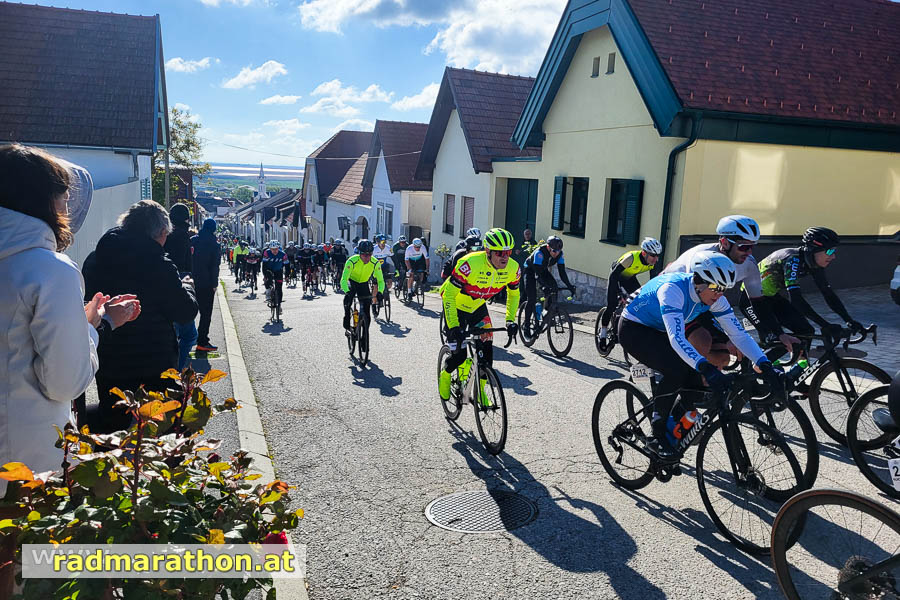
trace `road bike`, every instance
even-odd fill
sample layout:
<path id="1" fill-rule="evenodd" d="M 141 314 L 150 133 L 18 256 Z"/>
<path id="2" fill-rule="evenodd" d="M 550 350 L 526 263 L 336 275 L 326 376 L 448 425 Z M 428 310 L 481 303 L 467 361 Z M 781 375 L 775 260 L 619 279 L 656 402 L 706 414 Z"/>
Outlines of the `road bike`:
<path id="1" fill-rule="evenodd" d="M 520 305 L 517 314 L 517 320 L 521 341 L 527 348 L 532 346 L 546 330 L 548 343 L 554 355 L 560 358 L 565 357 L 571 350 L 574 338 L 574 332 L 572 319 L 566 308 L 558 300 L 559 290 L 555 288 L 543 287 L 543 296 L 532 312 L 531 323 L 526 324 L 524 315 L 527 302 Z M 539 309 L 543 304 L 543 311 L 539 315 Z M 571 301 L 573 297 L 569 296 L 567 300 Z"/>
<path id="2" fill-rule="evenodd" d="M 371 309 L 373 319 L 376 319 L 383 307 L 385 321 L 390 322 L 391 312 L 390 293 L 388 292 L 382 294 L 382 302 L 377 301 L 378 286 L 377 281 L 374 277 L 370 277 L 369 284 L 373 301 Z"/>
<path id="3" fill-rule="evenodd" d="M 738 548 L 750 553 L 769 552 L 769 527 L 780 505 L 793 494 L 807 488 L 799 460 L 781 433 L 753 414 L 741 412 L 757 383 L 755 373 L 737 375 L 727 394 L 707 394 L 707 390 L 680 390 L 679 394 L 703 395 L 705 401 L 696 405 L 706 412 L 689 411 L 677 421 L 672 431 L 676 455 L 671 460 L 663 461 L 647 448 L 650 437 L 650 419 L 654 405 L 634 383 L 620 379 L 609 382 L 597 394 L 592 412 L 592 432 L 596 450 L 605 470 L 618 485 L 631 490 L 643 488 L 655 478 L 665 483 L 681 473 L 681 462 L 689 448 L 697 441 L 696 474 L 700 495 L 706 510 L 719 531 Z M 773 399 L 767 396 L 759 402 L 769 402 Z"/>
<path id="4" fill-rule="evenodd" d="M 281 302 L 277 300 L 277 292 L 275 280 L 270 276 L 264 276 L 264 282 L 266 302 L 271 311 L 270 320 L 272 322 L 281 321 Z"/>
<path id="5" fill-rule="evenodd" d="M 900 514 L 873 500 L 849 491 L 817 489 L 799 493 L 784 504 L 776 516 L 771 533 L 771 559 L 779 586 L 787 600 L 827 599 L 870 600 L 899 598 L 900 592 Z"/>
<path id="6" fill-rule="evenodd" d="M 507 410 L 503 389 L 498 376 L 493 367 L 483 362 L 483 343 L 480 335 L 497 332 L 507 332 L 507 328 L 485 328 L 471 327 L 464 331 L 462 345 L 466 348 L 467 359 L 451 373 L 450 396 L 448 400 L 441 399 L 446 418 L 455 422 L 462 410 L 463 404 L 472 403 L 475 412 L 477 429 L 485 449 L 494 456 L 504 450 L 507 434 Z M 438 378 L 443 370 L 446 362 L 454 354 L 446 343 L 440 350 L 437 365 Z M 515 338 L 510 334 L 504 348 L 508 348 Z M 481 380 L 485 381 L 484 396 L 481 395 Z M 473 372 L 479 375 L 471 378 Z"/>
<path id="7" fill-rule="evenodd" d="M 244 275 L 244 279 L 251 291 L 251 292 L 255 293 L 257 289 L 257 270 L 250 268 L 245 268 Z"/>
<path id="8" fill-rule="evenodd" d="M 316 283 L 313 276 L 313 266 L 302 266 L 303 290 L 303 295 L 312 294 L 314 295 L 316 287 Z"/>
<path id="9" fill-rule="evenodd" d="M 369 320 L 367 311 L 360 311 L 360 301 L 358 296 L 354 297 L 351 312 L 351 320 L 352 331 L 345 331 L 347 338 L 350 355 L 352 358 L 357 350 L 359 363 L 363 366 L 367 364 L 369 357 Z"/>
<path id="10" fill-rule="evenodd" d="M 329 280 L 329 274 L 327 269 L 324 265 L 320 265 L 317 269 L 317 275 L 316 280 L 317 284 L 317 288 L 320 293 L 326 293 Z"/>
<path id="11" fill-rule="evenodd" d="M 406 296 L 406 302 L 411 303 L 414 299 L 419 304 L 420 308 L 424 306 L 424 300 L 425 294 L 424 285 L 425 271 L 415 271 L 413 278 L 413 288 Z"/>
<path id="12" fill-rule="evenodd" d="M 860 396 L 848 413 L 846 434 L 850 452 L 858 468 L 868 481 L 885 494 L 900 501 L 900 440 L 900 426 L 894 420 L 889 409 L 888 397 L 890 385 L 882 385 L 871 389 Z"/>
<path id="13" fill-rule="evenodd" d="M 397 269 L 394 278 L 393 292 L 396 299 L 400 300 L 402 293 L 405 299 L 406 275 L 406 270 L 405 269 Z"/>
<path id="14" fill-rule="evenodd" d="M 625 296 L 620 293 L 619 298 L 619 302 L 610 320 L 606 337 L 601 339 L 602 318 L 608 307 L 602 307 L 599 312 L 595 321 L 594 336 L 595 346 L 601 357 L 608 358 L 612 351 L 618 344 L 618 329 L 622 313 L 627 305 Z M 624 361 L 626 365 L 631 365 L 630 358 L 623 348 Z"/>

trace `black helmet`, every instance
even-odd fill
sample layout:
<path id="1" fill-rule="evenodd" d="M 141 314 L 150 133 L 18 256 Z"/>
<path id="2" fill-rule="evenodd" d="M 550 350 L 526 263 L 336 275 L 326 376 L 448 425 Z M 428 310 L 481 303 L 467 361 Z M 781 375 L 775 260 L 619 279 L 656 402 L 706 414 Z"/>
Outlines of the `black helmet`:
<path id="1" fill-rule="evenodd" d="M 170 221 L 174 223 L 187 223 L 190 219 L 190 212 L 187 206 L 182 203 L 176 203 L 171 208 L 169 212 Z"/>
<path id="2" fill-rule="evenodd" d="M 358 241 L 357 247 L 359 254 L 371 254 L 374 250 L 374 246 L 373 242 L 367 239 L 363 239 Z"/>
<path id="3" fill-rule="evenodd" d="M 470 250 L 477 247 L 481 247 L 481 238 L 476 235 L 470 235 L 465 238 L 465 244 L 466 248 Z"/>
<path id="4" fill-rule="evenodd" d="M 840 244 L 840 239 L 837 233 L 829 228 L 821 227 L 811 227 L 802 235 L 802 243 L 805 248 L 813 253 L 824 250 L 836 247 Z"/>
<path id="5" fill-rule="evenodd" d="M 547 238 L 547 244 L 549 248 L 555 251 L 560 251 L 563 247 L 563 240 L 557 236 L 554 235 Z"/>

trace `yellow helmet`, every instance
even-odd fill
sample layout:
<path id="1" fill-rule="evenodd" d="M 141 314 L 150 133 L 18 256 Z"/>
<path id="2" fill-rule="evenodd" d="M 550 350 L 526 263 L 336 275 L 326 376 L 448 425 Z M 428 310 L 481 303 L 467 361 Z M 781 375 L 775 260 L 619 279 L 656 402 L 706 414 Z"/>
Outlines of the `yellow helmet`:
<path id="1" fill-rule="evenodd" d="M 513 249 L 514 245 L 514 238 L 510 232 L 501 228 L 492 228 L 484 236 L 483 244 L 486 249 L 494 251 L 503 251 Z"/>

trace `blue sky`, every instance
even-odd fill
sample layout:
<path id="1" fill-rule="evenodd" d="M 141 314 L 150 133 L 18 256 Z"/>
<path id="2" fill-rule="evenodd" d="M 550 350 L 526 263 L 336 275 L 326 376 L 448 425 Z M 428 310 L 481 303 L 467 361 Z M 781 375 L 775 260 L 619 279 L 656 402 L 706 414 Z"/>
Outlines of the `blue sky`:
<path id="1" fill-rule="evenodd" d="M 142 15 L 160 14 L 162 24 L 169 106 L 187 106 L 203 126 L 205 160 L 212 162 L 259 163 L 302 166 L 304 157 L 339 129 L 371 130 L 376 119 L 428 122 L 445 65 L 526 75 L 536 74 L 566 0 L 36 0 L 39 4 Z M 241 150 L 224 144 L 257 150 Z"/>

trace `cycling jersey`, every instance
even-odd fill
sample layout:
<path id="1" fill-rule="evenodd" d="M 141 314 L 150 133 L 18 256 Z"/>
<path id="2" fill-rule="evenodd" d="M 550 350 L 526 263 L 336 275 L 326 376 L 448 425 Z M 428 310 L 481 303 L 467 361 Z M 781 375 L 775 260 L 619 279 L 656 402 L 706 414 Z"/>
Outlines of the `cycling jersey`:
<path id="1" fill-rule="evenodd" d="M 262 256 L 262 263 L 265 268 L 275 273 L 281 273 L 286 265 L 289 264 L 289 260 L 286 254 L 281 249 L 274 252 L 270 249 L 267 249 Z"/>
<path id="2" fill-rule="evenodd" d="M 348 252 L 346 248 L 342 245 L 337 245 L 332 248 L 331 257 L 334 262 L 342 262 L 346 260 L 348 256 Z"/>
<path id="3" fill-rule="evenodd" d="M 541 270 L 552 267 L 554 265 L 565 266 L 564 253 L 562 250 L 555 258 L 550 255 L 549 248 L 546 244 L 537 248 L 524 262 L 523 268 L 527 270 Z"/>
<path id="4" fill-rule="evenodd" d="M 312 259 L 315 266 L 325 266 L 327 257 L 324 251 L 320 252 L 316 251 L 313 255 Z"/>
<path id="5" fill-rule="evenodd" d="M 297 260 L 300 265 L 312 266 L 314 252 L 310 249 L 303 249 L 298 252 L 297 256 Z"/>
<path id="6" fill-rule="evenodd" d="M 685 334 L 685 325 L 704 312 L 709 311 L 738 349 L 755 363 L 765 359 L 763 352 L 738 322 L 727 299 L 723 295 L 710 307 L 701 301 L 694 288 L 692 273 L 672 273 L 661 275 L 651 280 L 641 288 L 622 313 L 624 318 L 668 334 L 670 343 L 680 358 L 696 369 L 698 365 L 704 358 L 690 343 Z"/>
<path id="7" fill-rule="evenodd" d="M 233 249 L 233 258 L 235 262 L 239 261 L 240 257 L 244 255 L 248 254 L 249 250 L 247 247 L 242 247 L 239 245 Z"/>
<path id="8" fill-rule="evenodd" d="M 742 264 L 735 263 L 736 283 L 741 283 L 751 298 L 758 298 L 763 296 L 758 265 L 754 257 L 750 254 Z M 719 251 L 719 243 L 710 243 L 696 246 L 687 250 L 663 270 L 663 274 L 674 273 L 678 272 L 683 273 L 691 271 L 691 265 L 696 254 L 701 251 Z"/>
<path id="9" fill-rule="evenodd" d="M 497 294 L 506 287 L 507 291 L 506 322 L 514 321 L 519 302 L 520 293 L 519 288 L 521 273 L 518 263 L 511 259 L 503 270 L 497 270 L 491 264 L 485 251 L 478 251 L 467 255 L 461 258 L 449 278 L 441 285 L 440 292 L 442 297 L 447 325 L 452 328 L 459 325 L 457 310 L 471 313 L 483 305 L 487 299 Z"/>
<path id="10" fill-rule="evenodd" d="M 373 253 L 373 258 L 377 259 L 382 266 L 382 269 L 388 268 L 393 272 L 394 266 L 392 248 L 386 245 L 384 248 L 380 248 L 376 243 Z"/>
<path id="11" fill-rule="evenodd" d="M 414 245 L 410 245 L 406 248 L 404 259 L 412 262 L 416 260 L 428 259 L 428 254 L 427 250 L 423 244 L 417 250 Z"/>
<path id="12" fill-rule="evenodd" d="M 340 284 L 343 291 L 347 293 L 350 288 L 349 282 L 352 281 L 359 283 L 364 283 L 374 276 L 378 284 L 378 291 L 383 293 L 385 285 L 382 272 L 378 261 L 370 259 L 366 264 L 359 255 L 355 255 L 348 258 L 344 265 Z"/>
<path id="13" fill-rule="evenodd" d="M 261 258 L 258 252 L 250 252 L 245 258 L 245 262 L 247 265 L 252 267 L 258 265 L 261 259 Z"/>
<path id="14" fill-rule="evenodd" d="M 618 276 L 624 278 L 632 278 L 641 273 L 647 272 L 653 269 L 654 265 L 645 264 L 641 258 L 642 250 L 635 250 L 624 254 L 612 265 L 611 269 L 614 270 L 621 265 L 622 269 Z"/>

